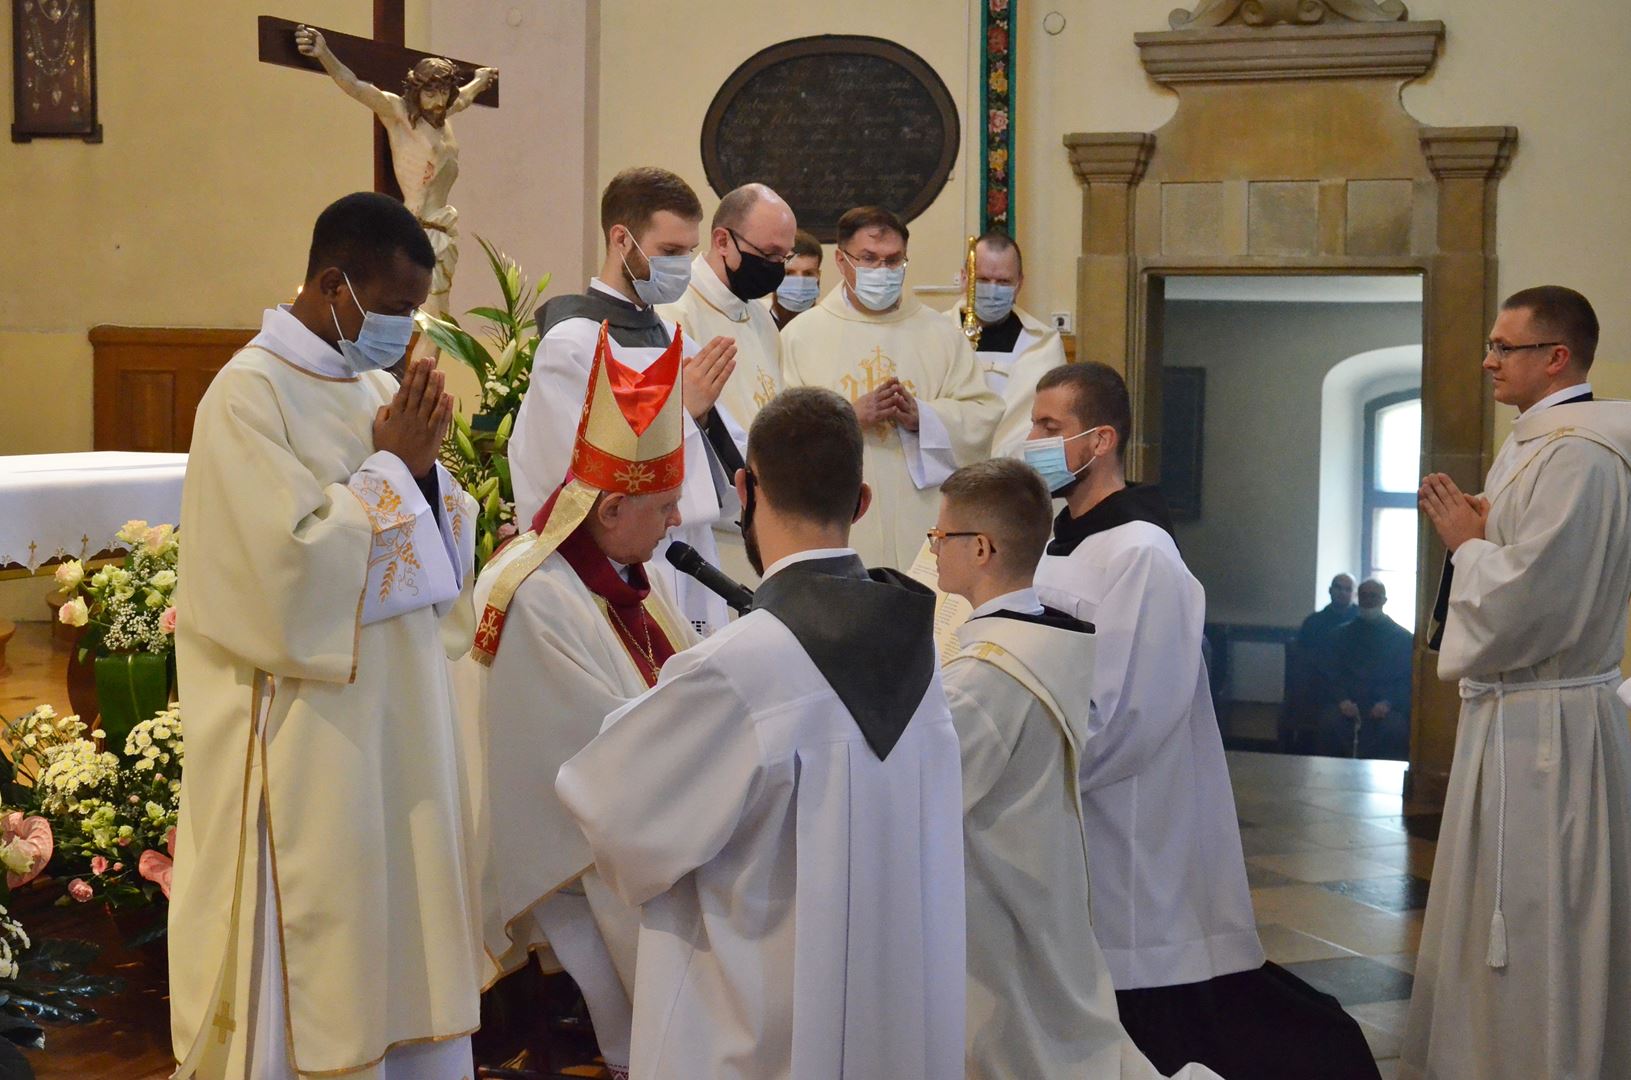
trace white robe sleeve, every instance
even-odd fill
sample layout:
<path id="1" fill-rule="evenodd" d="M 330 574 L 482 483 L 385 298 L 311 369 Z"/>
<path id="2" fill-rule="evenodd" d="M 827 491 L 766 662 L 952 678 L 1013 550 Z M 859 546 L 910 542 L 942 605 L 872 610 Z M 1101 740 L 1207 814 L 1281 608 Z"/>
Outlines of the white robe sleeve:
<path id="1" fill-rule="evenodd" d="M 376 524 L 369 556 L 367 585 L 363 595 L 362 625 L 366 626 L 435 604 L 442 615 L 459 595 L 466 575 L 456 572 L 443 528 L 434 509 L 430 506 L 405 464 L 394 453 L 379 451 L 369 456 L 346 483 Z"/>
<path id="2" fill-rule="evenodd" d="M 556 779 L 557 794 L 578 822 L 592 850 L 599 875 L 627 903 L 638 906 L 670 889 L 679 879 L 715 857 L 735 833 L 761 770 L 757 735 L 747 718 L 751 715 L 724 672 L 683 652 L 666 663 L 657 686 L 607 718 L 603 732 L 561 768 Z"/>
<path id="3" fill-rule="evenodd" d="M 1094 691 L 1096 711 L 1091 718 L 1082 753 L 1081 779 L 1083 790 L 1110 785 L 1144 770 L 1151 756 L 1187 721 L 1196 691 L 1195 672 L 1201 656 L 1204 599 L 1180 565 L 1146 544 L 1118 551 L 1105 571 L 1110 583 L 1093 616 L 1096 634 Z"/>
<path id="4" fill-rule="evenodd" d="M 595 340 L 586 330 L 598 331 L 598 326 L 585 319 L 569 319 L 553 326 L 537 345 L 529 386 L 518 413 L 509 453 L 519 527 L 527 528 L 543 505 L 565 478 L 586 394 Z"/>
<path id="5" fill-rule="evenodd" d="M 1468 540 L 1455 552 L 1449 611 L 1439 658 L 1439 675 L 1446 679 L 1495 673 L 1532 666 L 1577 644 L 1593 618 L 1593 606 L 1579 602 L 1580 590 L 1608 576 L 1604 565 L 1627 554 L 1610 546 L 1615 509 L 1622 501 L 1624 463 L 1609 452 L 1581 438 L 1561 438 L 1528 469 L 1532 477 L 1517 481 L 1528 488 L 1528 501 L 1517 518 L 1516 535 L 1501 545 L 1487 540 Z"/>
<path id="6" fill-rule="evenodd" d="M 913 432 L 903 427 L 898 428 L 908 472 L 915 486 L 920 490 L 939 487 L 958 467 L 956 455 L 948 428 L 933 407 L 925 402 L 919 402 L 919 431 Z"/>
<path id="7" fill-rule="evenodd" d="M 961 658 L 948 665 L 944 673 L 944 686 L 959 744 L 962 774 L 963 810 L 965 816 L 981 801 L 1001 777 L 1013 753 L 1017 740 L 1018 728 L 1013 732 L 1014 737 L 1005 737 L 997 722 L 981 705 L 981 660 Z"/>

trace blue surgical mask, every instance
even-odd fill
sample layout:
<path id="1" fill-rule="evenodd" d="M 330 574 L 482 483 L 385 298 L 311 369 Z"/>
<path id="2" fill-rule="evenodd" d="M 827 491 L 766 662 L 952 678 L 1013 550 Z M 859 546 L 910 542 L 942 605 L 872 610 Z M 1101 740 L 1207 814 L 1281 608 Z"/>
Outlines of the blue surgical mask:
<path id="1" fill-rule="evenodd" d="M 1065 448 L 1065 443 L 1091 434 L 1105 424 L 1078 433 L 1068 438 L 1057 436 L 1028 440 L 1022 444 L 1022 459 L 1041 475 L 1050 492 L 1056 494 L 1075 483 L 1081 473 L 1089 467 L 1094 459 L 1090 460 L 1077 470 L 1071 470 L 1068 466 Z"/>
<path id="2" fill-rule="evenodd" d="M 348 277 L 343 275 L 355 305 L 363 315 L 363 323 L 355 340 L 346 340 L 338 322 L 337 313 L 331 304 L 331 312 L 339 338 L 337 347 L 353 371 L 359 374 L 366 371 L 388 369 L 402 359 L 415 330 L 413 315 L 395 316 L 369 312 L 362 308 Z"/>
<path id="3" fill-rule="evenodd" d="M 645 279 L 636 279 L 624 258 L 623 265 L 641 302 L 648 306 L 678 301 L 685 293 L 689 284 L 692 258 L 688 255 L 646 256 L 650 276 Z M 644 251 L 635 240 L 635 248 L 645 255 Z"/>
<path id="4" fill-rule="evenodd" d="M 778 301 L 785 310 L 792 312 L 802 312 L 811 307 L 819 295 L 820 287 L 819 279 L 814 277 L 789 276 L 784 278 L 776 292 Z"/>
<path id="5" fill-rule="evenodd" d="M 873 311 L 884 311 L 894 306 L 900 298 L 905 275 L 905 266 L 892 268 L 881 267 L 872 268 L 856 267 L 855 295 L 862 305 Z"/>
<path id="6" fill-rule="evenodd" d="M 982 323 L 989 324 L 999 323 L 1006 319 L 1012 310 L 1017 291 L 1017 286 L 985 282 L 976 282 L 974 310 L 977 317 Z"/>

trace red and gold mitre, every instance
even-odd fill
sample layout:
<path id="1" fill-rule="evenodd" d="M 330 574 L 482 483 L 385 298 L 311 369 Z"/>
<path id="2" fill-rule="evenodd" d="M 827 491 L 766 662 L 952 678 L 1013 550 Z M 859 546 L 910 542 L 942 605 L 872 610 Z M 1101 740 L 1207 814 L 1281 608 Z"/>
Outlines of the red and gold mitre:
<path id="1" fill-rule="evenodd" d="M 637 371 L 618 361 L 611 351 L 607 324 L 603 322 L 599 333 L 569 472 L 531 531 L 510 541 L 518 552 L 501 570 L 478 622 L 472 655 L 481 663 L 490 665 L 497 651 L 508 607 L 517 588 L 587 517 L 602 492 L 641 496 L 680 488 L 684 478 L 684 418 L 680 376 L 683 348 L 682 332 L 676 327 L 674 338 L 663 354 L 643 371 Z"/>
<path id="2" fill-rule="evenodd" d="M 610 350 L 607 323 L 601 324 L 584 407 L 574 445 L 571 476 L 601 491 L 628 494 L 645 494 L 675 489 L 683 482 L 684 450 L 683 414 L 679 380 L 683 347 L 681 331 L 677 327 L 672 343 L 645 371 L 636 371 L 617 360 Z"/>

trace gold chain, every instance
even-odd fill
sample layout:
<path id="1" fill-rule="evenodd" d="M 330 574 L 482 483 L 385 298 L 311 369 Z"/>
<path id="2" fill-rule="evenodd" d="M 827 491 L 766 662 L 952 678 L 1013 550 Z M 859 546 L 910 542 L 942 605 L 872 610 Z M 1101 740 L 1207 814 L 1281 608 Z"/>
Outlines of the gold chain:
<path id="1" fill-rule="evenodd" d="M 660 672 L 660 666 L 656 660 L 650 632 L 649 622 L 643 619 L 641 623 L 645 641 L 643 646 L 636 640 L 632 632 L 616 611 L 615 607 L 608 602 L 607 610 L 629 641 L 642 651 L 648 663 L 653 678 Z"/>

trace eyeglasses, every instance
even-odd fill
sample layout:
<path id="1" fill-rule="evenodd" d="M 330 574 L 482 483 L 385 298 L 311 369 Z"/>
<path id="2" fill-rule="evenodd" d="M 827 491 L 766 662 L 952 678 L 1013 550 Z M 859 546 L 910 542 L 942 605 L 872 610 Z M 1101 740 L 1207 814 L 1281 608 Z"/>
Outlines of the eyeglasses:
<path id="1" fill-rule="evenodd" d="M 929 549 L 932 553 L 938 554 L 942 542 L 946 539 L 964 537 L 974 537 L 986 535 L 979 532 L 966 531 L 958 532 L 948 532 L 938 529 L 930 529 L 926 533 Z M 990 550 L 995 551 L 995 547 L 993 543 Z"/>
<path id="2" fill-rule="evenodd" d="M 1542 348 L 1552 348 L 1566 343 L 1560 342 L 1545 342 L 1522 344 L 1509 344 L 1492 341 L 1486 341 L 1486 356 L 1492 354 L 1503 360 L 1511 354 L 1520 351 Z"/>
<path id="3" fill-rule="evenodd" d="M 752 252 L 760 257 L 772 262 L 777 262 L 784 265 L 793 259 L 796 253 L 790 252 L 783 254 L 779 254 L 768 252 L 747 240 L 734 230 L 727 227 L 727 231 L 740 250 L 743 245 L 747 246 Z"/>
<path id="4" fill-rule="evenodd" d="M 904 268 L 908 263 L 908 258 L 904 252 L 884 260 L 870 254 L 859 258 L 839 247 L 837 250 L 844 255 L 854 265 L 861 268 L 872 269 L 882 268 L 893 269 Z"/>

